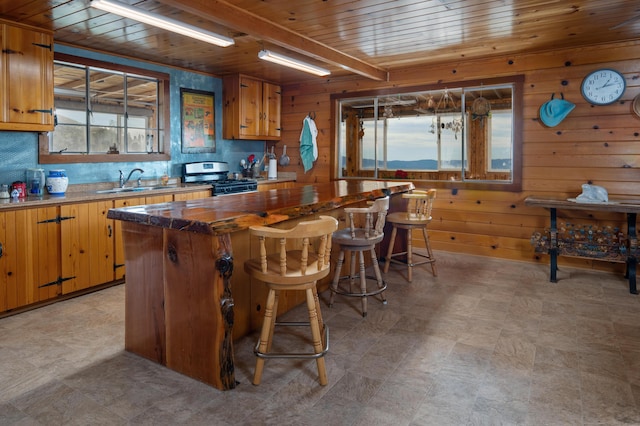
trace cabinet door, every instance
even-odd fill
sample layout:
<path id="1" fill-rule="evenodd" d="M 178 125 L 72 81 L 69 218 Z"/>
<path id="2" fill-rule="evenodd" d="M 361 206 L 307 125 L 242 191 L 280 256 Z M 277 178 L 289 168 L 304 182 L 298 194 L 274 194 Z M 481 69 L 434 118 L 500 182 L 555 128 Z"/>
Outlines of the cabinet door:
<path id="1" fill-rule="evenodd" d="M 115 249 L 114 256 L 115 261 L 114 265 L 115 279 L 123 279 L 125 276 L 125 260 L 124 247 L 122 235 L 122 222 L 118 220 L 114 220 L 114 251 Z M 119 199 L 114 201 L 114 207 L 117 208 L 140 205 L 145 204 L 145 197 L 133 198 Z"/>
<path id="2" fill-rule="evenodd" d="M 206 190 L 204 191 L 188 192 L 178 193 L 174 194 L 174 201 L 184 201 L 204 198 L 208 198 L 212 196 L 212 190 Z"/>
<path id="3" fill-rule="evenodd" d="M 0 25 L 2 29 L 2 62 L 3 94 L 2 117 L 0 125 L 0 129 L 13 130 L 38 130 L 42 131 L 53 130 L 53 39 L 51 35 L 32 30 L 6 25 Z"/>
<path id="4" fill-rule="evenodd" d="M 62 276 L 71 278 L 63 282 L 62 289 L 63 294 L 69 293 L 112 281 L 114 280 L 114 244 L 113 240 L 114 228 L 114 221 L 107 218 L 107 212 L 114 203 L 110 200 L 87 203 L 64 205 L 60 207 L 61 211 L 62 269 Z"/>
<path id="5" fill-rule="evenodd" d="M 266 136 L 279 138 L 281 133 L 281 90 L 280 86 L 264 82 L 263 85 L 263 128 L 263 134 Z"/>
<path id="6" fill-rule="evenodd" d="M 0 312 L 18 308 L 56 297 L 60 291 L 60 248 L 59 226 L 56 220 L 58 211 L 57 207 L 17 210 L 0 213 L 0 242 L 1 246 L 0 267 Z"/>
<path id="7" fill-rule="evenodd" d="M 260 192 L 264 191 L 268 191 L 272 189 L 282 189 L 295 188 L 297 184 L 296 183 L 295 181 L 287 181 L 289 182 L 264 183 L 260 183 L 258 186 L 258 191 Z"/>
<path id="8" fill-rule="evenodd" d="M 172 202 L 173 200 L 173 194 L 163 194 L 165 195 L 161 195 L 149 196 L 145 197 L 145 204 L 157 204 L 161 203 Z"/>
<path id="9" fill-rule="evenodd" d="M 262 109 L 262 81 L 241 77 L 240 82 L 240 136 L 257 136 L 261 135 Z"/>

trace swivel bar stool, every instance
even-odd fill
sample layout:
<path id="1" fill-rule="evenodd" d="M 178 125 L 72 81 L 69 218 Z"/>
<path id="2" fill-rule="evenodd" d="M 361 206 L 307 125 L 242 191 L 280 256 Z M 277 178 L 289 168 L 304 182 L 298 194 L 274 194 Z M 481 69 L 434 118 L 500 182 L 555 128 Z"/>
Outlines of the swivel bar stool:
<path id="1" fill-rule="evenodd" d="M 387 303 L 384 292 L 387 286 L 382 277 L 375 249 L 376 244 L 380 243 L 384 236 L 383 230 L 386 216 L 389 206 L 389 197 L 383 197 L 372 202 L 369 207 L 357 208 L 344 208 L 348 227 L 333 233 L 333 244 L 341 247 L 332 283 L 330 287 L 331 292 L 329 306 L 333 305 L 335 295 L 340 294 L 346 296 L 361 297 L 362 313 L 363 318 L 367 315 L 367 297 L 380 294 L 383 304 Z M 367 288 L 367 277 L 365 273 L 366 268 L 364 255 L 365 251 L 369 252 L 375 276 L 377 288 L 370 291 Z M 350 252 L 351 256 L 348 275 L 341 276 L 346 251 Z M 359 256 L 359 272 L 356 274 L 356 252 Z M 354 288 L 357 279 L 360 284 L 358 289 Z M 348 282 L 348 289 L 344 288 Z"/>
<path id="2" fill-rule="evenodd" d="M 387 222 L 391 224 L 392 228 L 384 270 L 385 274 L 388 273 L 391 262 L 407 265 L 408 269 L 408 281 L 412 282 L 412 270 L 413 266 L 430 263 L 431 265 L 433 276 L 437 276 L 435 261 L 431 248 L 427 232 L 427 226 L 431 221 L 431 213 L 436 194 L 436 189 L 430 189 L 426 191 L 415 190 L 411 193 L 402 194 L 402 198 L 406 200 L 406 210 L 403 212 L 395 212 L 388 215 Z M 427 254 L 418 253 L 413 250 L 412 241 L 412 231 L 415 229 L 420 229 L 424 238 Z M 406 251 L 393 253 L 394 245 L 398 229 L 406 230 Z M 414 262 L 414 256 L 418 256 L 424 258 L 425 260 Z M 406 261 L 393 258 L 400 256 L 406 255 Z"/>
<path id="3" fill-rule="evenodd" d="M 250 235 L 259 237 L 260 257 L 245 261 L 244 270 L 252 277 L 265 283 L 269 289 L 265 309 L 261 333 L 254 350 L 257 358 L 253 381 L 254 386 L 260 384 L 265 359 L 274 358 L 316 359 L 320 385 L 328 384 L 324 360 L 324 356 L 328 350 L 328 329 L 323 322 L 318 299 L 316 284 L 318 280 L 328 275 L 330 271 L 330 258 L 332 235 L 339 225 L 335 218 L 321 215 L 317 220 L 299 222 L 294 228 L 286 230 L 263 226 L 250 226 Z M 275 326 L 300 326 L 310 325 L 314 352 L 300 353 L 271 352 Z M 276 322 L 279 294 L 281 290 L 292 290 L 305 291 L 309 322 Z M 267 247 L 276 247 L 275 253 L 267 254 Z"/>

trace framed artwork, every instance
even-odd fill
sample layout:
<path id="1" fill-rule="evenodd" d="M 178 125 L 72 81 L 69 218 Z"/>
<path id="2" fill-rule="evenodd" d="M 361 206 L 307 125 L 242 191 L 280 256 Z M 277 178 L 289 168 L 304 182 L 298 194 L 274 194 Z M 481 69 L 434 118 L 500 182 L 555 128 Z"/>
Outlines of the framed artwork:
<path id="1" fill-rule="evenodd" d="M 216 152 L 215 127 L 215 112 L 214 93 L 182 88 L 180 89 L 181 99 L 182 153 L 207 153 Z"/>

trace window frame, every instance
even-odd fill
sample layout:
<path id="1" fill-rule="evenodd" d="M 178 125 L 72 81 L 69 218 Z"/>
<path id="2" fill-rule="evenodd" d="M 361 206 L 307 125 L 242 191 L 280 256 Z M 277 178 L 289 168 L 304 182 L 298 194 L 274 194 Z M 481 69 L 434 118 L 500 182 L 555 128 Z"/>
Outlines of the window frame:
<path id="1" fill-rule="evenodd" d="M 162 93 L 162 130 L 165 136 L 160 152 L 148 153 L 106 154 L 66 154 L 49 151 L 49 137 L 48 132 L 41 132 L 38 137 L 39 159 L 40 164 L 100 163 L 105 162 L 138 162 L 171 161 L 170 102 L 170 78 L 169 74 L 133 67 L 60 53 L 55 53 L 53 59 L 70 63 L 138 75 L 157 79 Z"/>
<path id="2" fill-rule="evenodd" d="M 335 125 L 331 126 L 333 146 L 331 153 L 334 166 L 332 170 L 332 179 L 396 179 L 393 175 L 379 175 L 371 177 L 355 176 L 340 176 L 340 148 L 339 144 L 340 120 L 340 101 L 347 99 L 352 99 L 383 96 L 390 96 L 409 93 L 442 90 L 453 87 L 462 89 L 466 88 L 507 84 L 513 85 L 512 109 L 513 113 L 512 170 L 512 177 L 511 182 L 483 180 L 479 181 L 465 180 L 450 180 L 442 177 L 444 172 L 430 172 L 412 173 L 411 180 L 418 182 L 424 181 L 434 188 L 448 188 L 482 190 L 495 190 L 517 192 L 522 191 L 522 149 L 523 139 L 522 132 L 523 110 L 523 97 L 524 75 L 514 75 L 502 77 L 479 80 L 460 81 L 404 87 L 401 86 L 363 91 L 347 91 L 331 94 L 331 112 Z"/>

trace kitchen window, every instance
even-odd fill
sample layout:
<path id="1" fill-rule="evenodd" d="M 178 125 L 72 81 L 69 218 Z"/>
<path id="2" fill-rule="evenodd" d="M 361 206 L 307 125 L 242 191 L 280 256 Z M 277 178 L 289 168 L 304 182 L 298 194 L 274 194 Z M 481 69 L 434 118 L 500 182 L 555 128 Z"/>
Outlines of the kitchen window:
<path id="1" fill-rule="evenodd" d="M 54 80 L 55 130 L 40 136 L 40 163 L 107 162 L 165 161 L 170 159 L 168 140 L 169 128 L 168 99 L 169 75 L 61 54 L 57 54 L 54 63 Z"/>
<path id="2" fill-rule="evenodd" d="M 451 83 L 446 87 L 433 86 L 397 91 L 399 89 L 373 92 L 356 97 L 347 93 L 332 96 L 337 106 L 337 177 L 342 178 L 409 178 L 413 180 L 435 181 L 433 187 L 462 187 L 518 191 L 521 185 L 521 134 L 522 76 L 478 82 Z"/>

